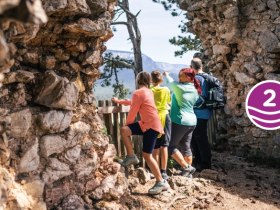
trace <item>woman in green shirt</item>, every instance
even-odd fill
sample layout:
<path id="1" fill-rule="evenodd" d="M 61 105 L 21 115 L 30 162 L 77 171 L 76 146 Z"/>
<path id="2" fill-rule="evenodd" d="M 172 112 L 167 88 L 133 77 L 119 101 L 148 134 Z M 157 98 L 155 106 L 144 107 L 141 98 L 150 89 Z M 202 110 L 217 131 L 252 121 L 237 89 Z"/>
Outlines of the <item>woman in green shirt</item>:
<path id="1" fill-rule="evenodd" d="M 169 146 L 168 151 L 172 158 L 176 160 L 180 164 L 182 168 L 182 175 L 190 177 L 195 172 L 195 168 L 191 166 L 192 158 L 192 154 L 190 146 L 192 135 L 192 133 L 195 128 L 197 121 L 196 114 L 195 116 L 193 108 L 201 92 L 201 88 L 198 81 L 195 78 L 195 73 L 193 69 L 189 68 L 185 68 L 180 70 L 179 75 L 179 82 L 174 81 L 166 71 L 164 74 L 162 74 L 166 76 L 167 83 L 169 87 L 173 94 L 172 96 L 171 113 L 172 128 L 171 129 L 171 138 Z"/>

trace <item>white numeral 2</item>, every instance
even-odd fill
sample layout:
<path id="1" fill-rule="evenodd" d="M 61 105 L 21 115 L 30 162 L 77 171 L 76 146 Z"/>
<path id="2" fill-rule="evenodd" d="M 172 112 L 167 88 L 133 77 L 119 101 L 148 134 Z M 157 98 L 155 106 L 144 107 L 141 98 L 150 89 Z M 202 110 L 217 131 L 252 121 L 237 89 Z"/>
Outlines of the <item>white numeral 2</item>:
<path id="1" fill-rule="evenodd" d="M 271 94 L 270 98 L 267 99 L 263 104 L 264 107 L 275 107 L 276 105 L 276 103 L 272 103 L 273 100 L 275 99 L 276 95 L 275 91 L 271 89 L 267 89 L 264 93 L 266 95 Z"/>

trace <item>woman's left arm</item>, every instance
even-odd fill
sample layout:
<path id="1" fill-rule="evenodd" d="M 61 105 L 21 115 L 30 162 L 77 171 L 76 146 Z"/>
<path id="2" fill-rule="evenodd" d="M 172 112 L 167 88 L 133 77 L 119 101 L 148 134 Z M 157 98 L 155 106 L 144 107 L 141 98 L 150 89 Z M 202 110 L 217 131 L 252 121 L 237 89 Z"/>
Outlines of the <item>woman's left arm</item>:
<path id="1" fill-rule="evenodd" d="M 131 105 L 131 100 L 129 99 L 123 99 L 119 100 L 119 99 L 115 97 L 114 96 L 111 100 L 116 103 L 119 104 L 125 105 L 126 106 Z"/>
<path id="2" fill-rule="evenodd" d="M 179 87 L 178 88 L 178 84 L 175 80 L 174 82 L 174 79 L 167 74 L 166 75 L 166 81 L 168 86 L 175 96 L 179 95 L 181 93 Z"/>

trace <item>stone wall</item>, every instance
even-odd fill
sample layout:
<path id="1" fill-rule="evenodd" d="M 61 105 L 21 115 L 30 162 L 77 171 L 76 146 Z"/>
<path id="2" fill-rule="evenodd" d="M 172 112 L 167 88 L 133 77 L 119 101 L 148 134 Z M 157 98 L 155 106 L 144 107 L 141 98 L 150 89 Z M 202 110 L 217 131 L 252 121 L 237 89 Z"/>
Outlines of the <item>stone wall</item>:
<path id="1" fill-rule="evenodd" d="M 91 88 L 99 73 L 98 68 L 102 63 L 101 53 L 106 50 L 103 44 L 113 35 L 109 28 L 116 0 L 22 0 L 1 0 L 0 6 L 0 99 L 0 209 L 73 209 L 118 209 L 125 208 L 121 203 L 122 198 L 128 193 L 128 185 L 123 173 L 120 172 L 120 165 L 112 161 L 116 151 L 104 132 L 104 127 L 96 113 L 95 100 Z M 267 79 L 280 80 L 279 66 L 280 60 L 280 40 L 279 14 L 280 2 L 275 0 L 260 0 L 236 1 L 224 0 L 202 1 L 180 0 L 181 8 L 188 10 L 189 28 L 201 38 L 206 55 L 210 58 L 208 65 L 219 78 L 223 79 L 228 102 L 224 114 L 219 114 L 219 140 L 228 144 L 233 151 L 244 154 L 260 152 L 276 158 L 280 157 L 280 131 L 264 131 L 252 125 L 246 116 L 244 104 L 246 95 L 252 86 L 260 81 Z"/>
<path id="2" fill-rule="evenodd" d="M 7 0 L 0 3 L 0 82 L 3 86 L 0 90 L 0 182 L 5 184 L 1 185 L 0 196 L 0 209 L 98 209 L 113 206 L 115 210 L 121 208 L 120 199 L 128 193 L 127 181 L 120 169 L 120 164 L 113 162 L 113 158 L 116 154 L 115 147 L 109 143 L 109 139 L 104 131 L 104 127 L 97 114 L 95 100 L 92 90 L 93 84 L 99 74 L 98 68 L 102 63 L 102 54 L 106 49 L 103 43 L 113 36 L 109 27 L 116 0 L 59 0 Z"/>
<path id="3" fill-rule="evenodd" d="M 189 0 L 179 0 L 180 7 L 188 12 L 187 13 L 189 31 L 195 33 L 202 40 L 202 44 L 206 55 L 209 59 L 207 65 L 212 72 L 222 80 L 226 90 L 227 104 L 224 110 L 225 114 L 219 113 L 218 120 L 219 139 L 217 143 L 229 145 L 231 151 L 241 155 L 260 155 L 265 158 L 270 156 L 274 158 L 280 158 L 280 133 L 279 129 L 275 131 L 267 131 L 260 129 L 252 124 L 246 115 L 245 106 L 246 96 L 251 88 L 256 84 L 261 81 L 269 79 L 280 81 L 280 0 L 209 0 L 205 1 Z"/>

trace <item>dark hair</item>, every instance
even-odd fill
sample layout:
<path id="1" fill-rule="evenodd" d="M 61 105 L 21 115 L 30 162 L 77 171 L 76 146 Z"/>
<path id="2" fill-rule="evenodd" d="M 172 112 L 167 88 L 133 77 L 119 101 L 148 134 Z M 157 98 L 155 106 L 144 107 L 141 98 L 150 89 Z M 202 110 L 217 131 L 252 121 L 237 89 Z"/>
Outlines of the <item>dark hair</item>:
<path id="1" fill-rule="evenodd" d="M 187 76 L 191 78 L 192 82 L 193 82 L 195 87 L 198 92 L 199 95 L 201 95 L 202 91 L 199 80 L 195 78 L 195 73 L 194 69 L 190 68 L 184 68 L 180 70 L 180 74 L 181 72 L 183 73 Z"/>
<path id="2" fill-rule="evenodd" d="M 158 84 L 162 82 L 163 80 L 162 74 L 159 72 L 161 71 L 155 70 L 151 72 L 151 78 L 153 83 Z"/>
<path id="3" fill-rule="evenodd" d="M 202 68 L 202 62 L 200 58 L 193 58 L 191 61 L 191 68 L 196 69 L 194 70 L 198 70 Z"/>
<path id="4" fill-rule="evenodd" d="M 149 88 L 150 88 L 151 77 L 149 73 L 147 72 L 143 72 L 145 71 L 138 73 L 136 78 L 138 87 L 140 85 L 141 85 L 145 86 Z"/>

